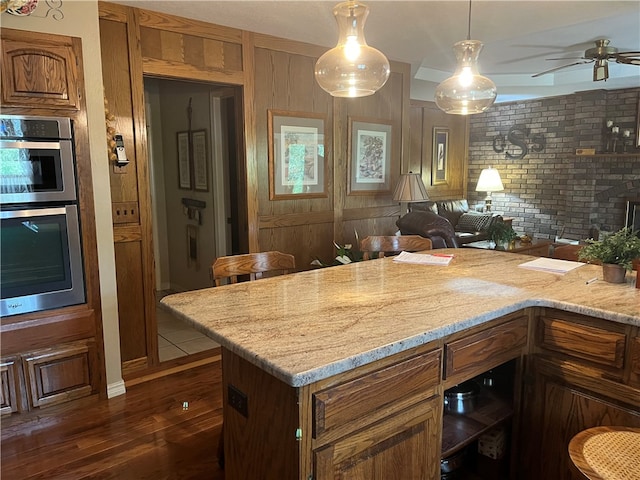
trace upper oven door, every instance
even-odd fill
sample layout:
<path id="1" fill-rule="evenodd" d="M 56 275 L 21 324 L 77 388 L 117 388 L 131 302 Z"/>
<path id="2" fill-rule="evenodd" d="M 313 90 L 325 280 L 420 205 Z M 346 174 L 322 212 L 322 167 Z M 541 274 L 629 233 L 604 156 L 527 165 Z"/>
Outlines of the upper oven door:
<path id="1" fill-rule="evenodd" d="M 13 140 L 1 139 L 0 144 L 0 199 L 2 204 L 21 204 L 37 202 L 74 202 L 76 198 L 76 191 L 72 140 L 41 141 Z"/>

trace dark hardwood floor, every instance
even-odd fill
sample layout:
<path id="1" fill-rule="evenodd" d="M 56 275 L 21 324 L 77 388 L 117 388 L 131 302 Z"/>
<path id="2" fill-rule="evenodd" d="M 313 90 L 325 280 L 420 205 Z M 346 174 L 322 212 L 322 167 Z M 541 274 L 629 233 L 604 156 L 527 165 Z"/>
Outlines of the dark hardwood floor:
<path id="1" fill-rule="evenodd" d="M 218 466 L 217 447 L 222 425 L 221 363 L 217 361 L 128 387 L 126 394 L 107 400 L 88 399 L 70 404 L 56 406 L 37 411 L 1 418 L 1 476 L 2 480 L 51 479 L 154 479 L 193 479 L 222 480 L 225 476 Z"/>

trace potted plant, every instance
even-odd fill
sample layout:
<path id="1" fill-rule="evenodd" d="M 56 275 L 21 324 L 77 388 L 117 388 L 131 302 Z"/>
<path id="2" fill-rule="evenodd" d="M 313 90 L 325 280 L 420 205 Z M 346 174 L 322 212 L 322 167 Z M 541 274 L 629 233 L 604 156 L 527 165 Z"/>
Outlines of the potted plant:
<path id="1" fill-rule="evenodd" d="M 597 261 L 602 263 L 604 280 L 613 283 L 623 283 L 625 279 L 626 270 L 632 270 L 632 264 L 635 259 L 640 258 L 640 238 L 637 233 L 628 228 L 624 228 L 614 233 L 608 235 L 602 240 L 587 240 L 587 245 L 582 248 L 578 255 L 580 260 Z"/>
<path id="2" fill-rule="evenodd" d="M 500 219 L 496 219 L 487 229 L 487 233 L 489 237 L 495 244 L 497 249 L 506 249 L 510 243 L 514 242 L 518 237 L 517 233 L 513 229 L 510 224 L 506 223 Z"/>

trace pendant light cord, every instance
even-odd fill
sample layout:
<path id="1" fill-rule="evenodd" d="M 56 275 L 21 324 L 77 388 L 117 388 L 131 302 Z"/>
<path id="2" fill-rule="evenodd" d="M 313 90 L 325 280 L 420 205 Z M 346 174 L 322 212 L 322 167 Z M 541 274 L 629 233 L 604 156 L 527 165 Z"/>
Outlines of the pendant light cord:
<path id="1" fill-rule="evenodd" d="M 467 40 L 470 40 L 471 38 L 470 34 L 471 24 L 471 6 L 472 0 L 469 0 L 469 5 L 468 24 L 468 31 Z"/>

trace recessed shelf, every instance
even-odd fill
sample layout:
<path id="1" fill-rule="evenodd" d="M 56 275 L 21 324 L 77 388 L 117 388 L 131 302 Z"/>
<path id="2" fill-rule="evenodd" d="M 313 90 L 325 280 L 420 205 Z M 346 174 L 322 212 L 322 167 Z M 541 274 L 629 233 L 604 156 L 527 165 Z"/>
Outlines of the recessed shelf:
<path id="1" fill-rule="evenodd" d="M 443 417 L 442 450 L 442 458 L 447 457 L 474 441 L 481 435 L 513 416 L 513 403 L 511 398 L 492 389 L 481 387 L 474 411 L 465 415 L 445 413 Z"/>

